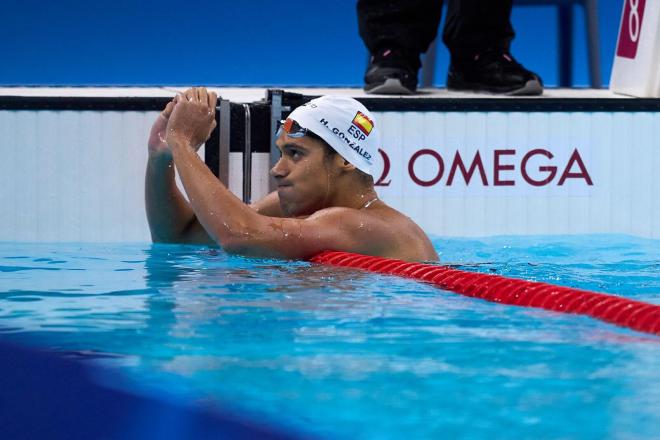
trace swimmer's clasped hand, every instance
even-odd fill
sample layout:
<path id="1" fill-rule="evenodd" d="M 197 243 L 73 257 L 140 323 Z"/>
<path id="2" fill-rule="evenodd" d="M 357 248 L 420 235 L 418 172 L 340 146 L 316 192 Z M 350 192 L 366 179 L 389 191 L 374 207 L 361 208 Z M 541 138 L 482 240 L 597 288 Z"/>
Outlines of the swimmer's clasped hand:
<path id="1" fill-rule="evenodd" d="M 171 148 L 175 146 L 187 146 L 196 150 L 209 138 L 211 133 L 216 126 L 215 115 L 217 96 L 214 92 L 208 92 L 204 87 L 189 89 L 175 98 L 173 107 L 170 113 L 165 134 L 165 141 Z M 167 107 L 161 115 L 166 118 Z"/>

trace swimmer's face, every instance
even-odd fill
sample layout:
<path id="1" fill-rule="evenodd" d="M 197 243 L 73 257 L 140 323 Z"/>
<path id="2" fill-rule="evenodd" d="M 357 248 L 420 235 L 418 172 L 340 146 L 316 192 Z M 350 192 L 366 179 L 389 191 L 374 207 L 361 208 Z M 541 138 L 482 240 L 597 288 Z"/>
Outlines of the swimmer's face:
<path id="1" fill-rule="evenodd" d="M 285 215 L 294 217 L 310 215 L 319 210 L 327 207 L 331 185 L 331 179 L 334 174 L 333 163 L 327 159 L 324 145 L 318 140 L 306 136 L 299 138 L 291 138 L 283 131 L 276 142 L 281 154 L 280 159 L 270 171 L 271 175 L 275 178 L 281 207 Z"/>

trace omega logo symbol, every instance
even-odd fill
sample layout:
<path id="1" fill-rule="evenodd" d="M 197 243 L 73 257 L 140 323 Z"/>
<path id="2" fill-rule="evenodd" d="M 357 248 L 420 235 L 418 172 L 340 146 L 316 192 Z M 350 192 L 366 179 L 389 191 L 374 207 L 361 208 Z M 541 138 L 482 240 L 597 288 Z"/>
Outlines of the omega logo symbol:
<path id="1" fill-rule="evenodd" d="M 630 40 L 636 43 L 639 37 L 640 29 L 640 17 L 638 8 L 639 6 L 639 0 L 628 0 L 630 8 L 630 12 L 628 18 L 628 27 Z"/>

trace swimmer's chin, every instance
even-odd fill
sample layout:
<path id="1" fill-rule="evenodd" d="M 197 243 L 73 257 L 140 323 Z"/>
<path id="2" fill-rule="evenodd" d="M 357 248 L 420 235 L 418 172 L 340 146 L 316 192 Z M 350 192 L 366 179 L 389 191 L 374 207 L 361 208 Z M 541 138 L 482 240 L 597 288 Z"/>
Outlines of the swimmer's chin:
<path id="1" fill-rule="evenodd" d="M 281 193 L 278 192 L 280 204 L 280 208 L 284 217 L 291 218 L 297 216 L 295 215 L 296 213 L 295 206 L 292 206 L 293 204 L 286 201 L 286 198 L 282 197 Z"/>
<path id="2" fill-rule="evenodd" d="M 308 217 L 314 213 L 307 210 L 298 208 L 294 203 L 288 203 L 280 197 L 280 208 L 284 217 L 289 218 L 296 218 L 303 219 Z"/>

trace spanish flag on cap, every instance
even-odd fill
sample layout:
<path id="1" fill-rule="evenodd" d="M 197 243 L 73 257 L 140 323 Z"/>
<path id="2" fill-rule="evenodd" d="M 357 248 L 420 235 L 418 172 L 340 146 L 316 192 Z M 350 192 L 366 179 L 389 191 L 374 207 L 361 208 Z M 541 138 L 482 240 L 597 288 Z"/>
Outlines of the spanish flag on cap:
<path id="1" fill-rule="evenodd" d="M 352 122 L 355 126 L 361 130 L 364 134 L 368 136 L 371 132 L 374 126 L 373 121 L 364 114 L 362 112 L 358 111 Z"/>

